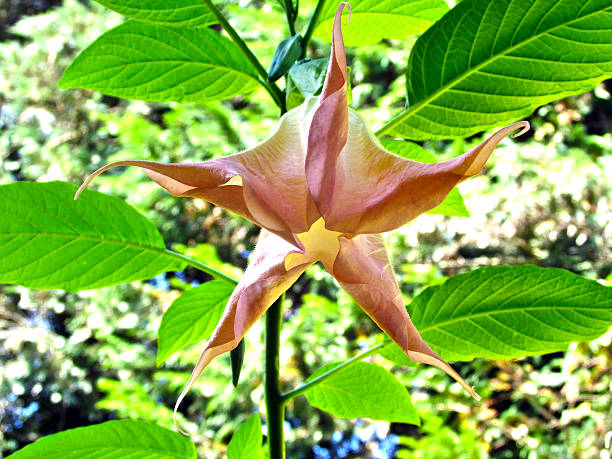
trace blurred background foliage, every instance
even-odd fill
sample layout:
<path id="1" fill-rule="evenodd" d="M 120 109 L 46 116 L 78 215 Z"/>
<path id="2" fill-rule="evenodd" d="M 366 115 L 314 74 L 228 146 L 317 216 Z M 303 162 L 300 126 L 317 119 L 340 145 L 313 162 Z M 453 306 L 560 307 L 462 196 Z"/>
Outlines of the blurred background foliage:
<path id="1" fill-rule="evenodd" d="M 87 91 L 56 89 L 57 80 L 76 54 L 95 38 L 124 19 L 93 2 L 72 0 L 0 0 L 0 182 L 64 180 L 77 184 L 93 169 L 111 161 L 130 158 L 174 162 L 204 160 L 238 151 L 267 137 L 279 115 L 263 90 L 221 103 L 186 105 L 130 102 Z M 532 132 L 516 140 L 503 143 L 487 166 L 486 173 L 460 186 L 472 216 L 460 219 L 426 215 L 386 237 L 406 302 L 423 288 L 452 275 L 488 265 L 529 263 L 560 267 L 612 285 L 612 185 L 611 82 L 604 82 L 592 92 L 542 107 L 531 116 Z M 156 333 L 163 312 L 181 292 L 210 278 L 189 268 L 151 280 L 76 294 L 0 285 L 0 458 L 48 433 L 116 418 L 144 419 L 172 427 L 172 407 L 198 355 L 198 345 L 176 354 L 160 368 L 155 367 Z M 444 373 L 429 367 L 394 368 L 411 394 L 423 421 L 420 427 L 395 423 L 335 419 L 309 406 L 301 396 L 289 406 L 286 426 L 289 458 L 611 458 L 603 439 L 612 428 L 612 332 L 591 343 L 574 344 L 565 352 L 511 361 L 478 360 L 454 365 L 484 398 L 480 404 L 472 401 Z M 313 266 L 287 294 L 281 359 L 284 388 L 292 388 L 323 364 L 348 358 L 380 338 L 378 329 L 319 266 Z M 168 245 L 239 277 L 256 240 L 257 227 L 205 202 L 171 197 L 135 168 L 109 172 L 95 182 L 99 190 L 125 199 L 157 224 Z M 180 421 L 192 434 L 202 458 L 222 457 L 232 433 L 253 411 L 263 412 L 261 323 L 247 335 L 245 363 L 237 390 L 232 387 L 229 359 L 222 356 L 211 365 L 182 406 Z M 404 104 L 404 73 L 411 38 L 348 50 L 353 105 L 375 130 Z M 277 42 L 287 33 L 277 1 L 227 1 L 223 8 L 267 67 Z M 453 157 L 481 141 L 479 136 L 465 140 L 423 143 L 442 158 Z M 329 45 L 315 39 L 310 56 L 326 57 Z M 312 0 L 299 2 L 304 18 L 313 7 Z M 393 365 L 378 356 L 374 361 L 391 369 Z"/>

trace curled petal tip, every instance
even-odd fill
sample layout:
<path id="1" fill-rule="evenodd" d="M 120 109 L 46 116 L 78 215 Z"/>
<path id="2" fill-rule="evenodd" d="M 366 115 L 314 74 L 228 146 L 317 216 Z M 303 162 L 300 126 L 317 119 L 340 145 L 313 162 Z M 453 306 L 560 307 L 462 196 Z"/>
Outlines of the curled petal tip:
<path id="1" fill-rule="evenodd" d="M 340 14 L 342 14 L 342 9 L 343 11 L 344 7 L 348 8 L 348 11 L 349 15 L 346 23 L 344 24 L 347 25 L 350 23 L 352 14 L 352 10 L 350 4 L 347 2 L 341 2 L 338 8 L 339 11 L 340 9 Z"/>
<path id="2" fill-rule="evenodd" d="M 128 165 L 131 163 L 128 161 L 121 161 L 109 164 L 101 168 L 90 174 L 79 188 L 75 194 L 74 200 L 77 200 L 81 194 L 95 178 L 103 172 L 111 168 L 121 165 Z"/>
<path id="3" fill-rule="evenodd" d="M 521 127 L 522 129 L 518 132 L 513 134 L 511 137 L 514 138 L 518 137 L 527 132 L 530 128 L 530 123 L 527 121 L 520 121 L 515 124 L 516 128 Z"/>
<path id="4" fill-rule="evenodd" d="M 180 433 L 188 437 L 192 436 L 191 435 L 183 430 L 181 428 L 178 422 L 177 417 L 177 411 L 182 400 L 184 395 L 182 393 L 175 405 L 173 412 L 173 418 L 175 426 Z"/>
<path id="5" fill-rule="evenodd" d="M 76 192 L 74 196 L 74 200 L 76 201 L 79 197 L 80 195 L 86 187 L 87 186 L 86 183 L 83 183 Z"/>

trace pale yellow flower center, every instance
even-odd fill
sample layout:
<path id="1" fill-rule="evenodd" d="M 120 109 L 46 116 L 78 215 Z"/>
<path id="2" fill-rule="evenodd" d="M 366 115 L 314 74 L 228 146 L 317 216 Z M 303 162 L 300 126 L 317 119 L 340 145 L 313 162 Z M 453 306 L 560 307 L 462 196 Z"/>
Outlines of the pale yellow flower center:
<path id="1" fill-rule="evenodd" d="M 312 263 L 320 260 L 328 270 L 331 270 L 340 249 L 340 243 L 338 238 L 342 233 L 326 229 L 324 218 L 320 218 L 312 224 L 308 231 L 296 235 L 305 247 L 305 253 L 290 253 L 285 259 L 285 268 L 289 270 L 296 266 L 306 263 Z"/>

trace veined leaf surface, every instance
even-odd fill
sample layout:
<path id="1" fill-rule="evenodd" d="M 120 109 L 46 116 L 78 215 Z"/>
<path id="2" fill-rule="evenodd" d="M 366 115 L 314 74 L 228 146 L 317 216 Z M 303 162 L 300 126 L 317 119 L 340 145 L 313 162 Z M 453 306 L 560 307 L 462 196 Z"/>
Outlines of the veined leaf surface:
<path id="1" fill-rule="evenodd" d="M 81 88 L 95 90 L 108 95 L 125 98 L 153 101 L 199 102 L 226 99 L 249 92 L 258 86 L 257 75 L 251 64 L 240 52 L 237 46 L 228 38 L 208 28 L 190 28 L 168 27 L 137 21 L 128 21 L 103 34 L 83 51 L 66 70 L 58 84 L 60 88 Z"/>
<path id="2" fill-rule="evenodd" d="M 407 109 L 391 120 L 376 133 L 415 139 L 442 139 L 454 137 L 465 137 L 496 126 L 507 124 L 529 115 L 540 105 L 574 94 L 578 94 L 591 89 L 600 81 L 612 75 L 612 0 L 473 0 L 461 2 L 419 38 L 410 53 L 407 71 Z"/>
<path id="3" fill-rule="evenodd" d="M 4 217 L 0 219 L 0 283 L 13 283 L 32 288 L 55 288 L 73 291 L 97 288 L 137 280 L 149 279 L 160 273 L 182 269 L 183 265 L 167 254 L 163 239 L 155 227 L 143 216 L 122 200 L 87 189 L 77 201 L 73 199 L 77 187 L 63 182 L 34 183 L 30 182 L 18 182 L 0 186 L 0 211 Z"/>
<path id="4" fill-rule="evenodd" d="M 196 343 L 210 336 L 222 315 L 225 307 L 234 287 L 225 281 L 210 281 L 186 291 L 174 301 L 162 318 L 158 333 L 158 345 L 157 364 L 160 365 L 174 353 L 191 344 Z"/>
<path id="5" fill-rule="evenodd" d="M 350 2 L 352 11 L 350 24 L 343 24 L 343 32 L 345 44 L 349 46 L 356 46 L 376 43 L 384 39 L 398 39 L 422 33 L 447 12 L 449 8 L 444 0 L 414 0 L 410 1 L 402 0 L 354 0 Z M 338 4 L 333 2 L 327 2 L 321 15 L 315 34 L 327 41 L 331 41 L 332 23 Z"/>
<path id="6" fill-rule="evenodd" d="M 442 284 L 425 289 L 408 307 L 412 320 L 426 342 L 446 360 L 470 360 L 476 357 L 499 359 L 509 359 L 563 350 L 572 342 L 593 340 L 607 331 L 612 325 L 612 288 L 561 269 L 526 265 L 513 267 L 492 267 L 479 269 L 469 273 L 454 276 Z"/>
<path id="7" fill-rule="evenodd" d="M 253 413 L 246 421 L 242 423 L 233 435 L 228 445 L 226 453 L 227 459 L 240 459 L 244 458 L 261 459 L 263 455 L 262 441 L 263 441 L 261 421 L 258 413 Z"/>
<path id="8" fill-rule="evenodd" d="M 392 373 L 377 365 L 365 362 L 359 362 L 339 371 L 306 391 L 305 396 L 311 405 L 328 412 L 336 416 L 350 419 L 365 417 L 375 420 L 380 420 L 409 423 L 419 425 L 420 421 L 416 410 L 406 389 Z M 339 364 L 332 363 L 323 366 L 316 370 L 308 379 L 310 382 Z"/>
<path id="9" fill-rule="evenodd" d="M 51 459 L 122 459 L 128 457 L 147 459 L 197 459 L 195 446 L 188 437 L 154 424 L 139 421 L 127 420 L 117 420 L 90 426 L 72 429 L 43 437 L 31 444 L 11 455 L 10 459 L 36 459 L 40 458 Z"/>
<path id="10" fill-rule="evenodd" d="M 190 27 L 206 26 L 217 22 L 215 18 L 201 0 L 95 0 L 100 4 L 127 17 L 139 20 L 173 26 Z"/>

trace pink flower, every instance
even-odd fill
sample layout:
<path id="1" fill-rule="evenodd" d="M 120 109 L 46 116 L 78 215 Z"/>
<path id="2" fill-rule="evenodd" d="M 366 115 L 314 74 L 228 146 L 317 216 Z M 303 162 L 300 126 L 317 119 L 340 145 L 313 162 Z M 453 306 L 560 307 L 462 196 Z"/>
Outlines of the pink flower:
<path id="1" fill-rule="evenodd" d="M 424 342 L 405 309 L 380 233 L 398 228 L 424 212 L 437 206 L 458 183 L 479 173 L 495 147 L 504 137 L 520 128 L 528 129 L 528 123 L 524 121 L 502 128 L 471 151 L 449 161 L 425 164 L 401 158 L 384 150 L 359 115 L 348 109 L 346 60 L 341 29 L 341 14 L 346 3 L 341 3 L 335 16 L 330 62 L 322 94 L 318 99 L 312 98 L 283 116 L 273 134 L 255 148 L 223 158 L 192 164 L 164 164 L 146 161 L 122 161 L 110 164 L 93 173 L 80 188 L 77 195 L 100 173 L 115 166 L 133 165 L 144 169 L 151 178 L 174 195 L 201 198 L 231 211 L 263 227 L 247 270 L 232 295 L 221 319 L 201 355 L 188 383 L 179 398 L 177 406 L 211 360 L 222 353 L 232 350 L 272 303 L 286 291 L 310 265 L 319 261 L 383 331 L 413 360 L 438 367 L 457 381 L 474 397 L 479 397 L 462 378 Z"/>

